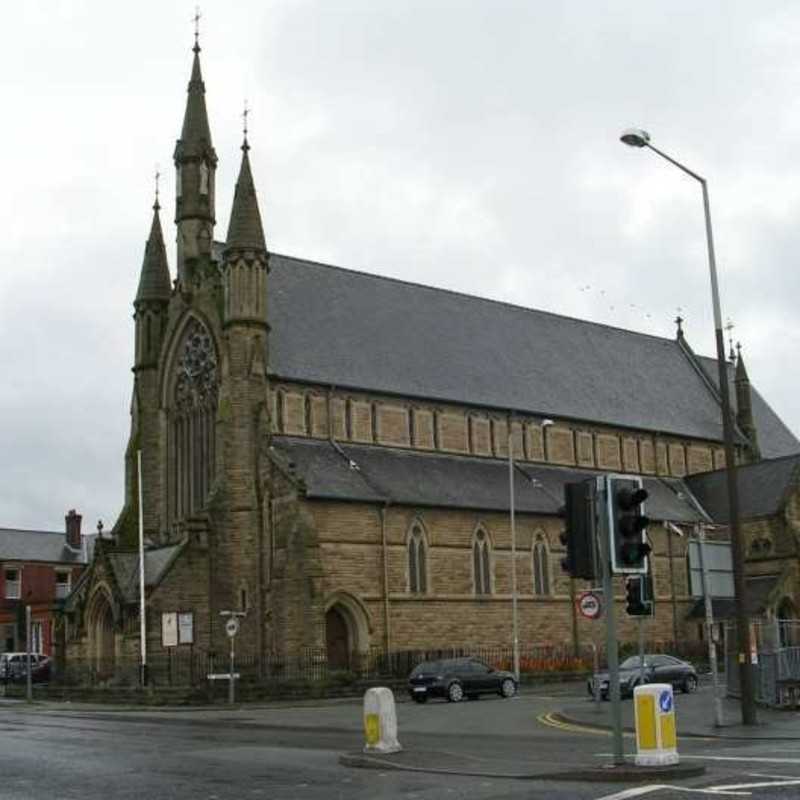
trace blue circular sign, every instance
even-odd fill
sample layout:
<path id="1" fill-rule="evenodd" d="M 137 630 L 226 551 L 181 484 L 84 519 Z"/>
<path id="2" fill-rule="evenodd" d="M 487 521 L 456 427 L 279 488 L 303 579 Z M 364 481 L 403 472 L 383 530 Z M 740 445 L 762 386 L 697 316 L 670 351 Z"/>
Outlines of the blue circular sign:
<path id="1" fill-rule="evenodd" d="M 662 713 L 668 713 L 672 711 L 673 703 L 673 696 L 671 690 L 665 690 L 660 693 L 659 700 L 659 706 Z"/>

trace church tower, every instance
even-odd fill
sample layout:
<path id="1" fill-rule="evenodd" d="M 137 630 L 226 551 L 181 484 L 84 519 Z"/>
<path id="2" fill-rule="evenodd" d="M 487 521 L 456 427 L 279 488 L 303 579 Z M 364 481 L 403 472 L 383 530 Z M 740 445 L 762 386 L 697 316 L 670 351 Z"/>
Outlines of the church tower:
<path id="1" fill-rule="evenodd" d="M 193 50 L 194 56 L 181 135 L 176 144 L 174 155 L 176 174 L 176 201 L 175 220 L 177 227 L 177 261 L 178 287 L 185 292 L 211 263 L 213 232 L 215 221 L 215 178 L 217 158 L 212 142 L 205 101 L 205 87 L 202 77 L 199 56 L 200 50 L 196 32 Z"/>

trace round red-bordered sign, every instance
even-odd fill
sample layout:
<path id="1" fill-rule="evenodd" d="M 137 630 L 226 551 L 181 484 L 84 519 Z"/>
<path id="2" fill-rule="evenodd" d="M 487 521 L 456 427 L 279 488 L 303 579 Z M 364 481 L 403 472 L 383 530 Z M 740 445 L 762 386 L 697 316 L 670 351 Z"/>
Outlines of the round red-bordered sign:
<path id="1" fill-rule="evenodd" d="M 580 594 L 576 599 L 576 606 L 581 615 L 589 619 L 596 619 L 600 617 L 602 610 L 602 605 L 600 597 L 595 592 L 587 591 Z"/>

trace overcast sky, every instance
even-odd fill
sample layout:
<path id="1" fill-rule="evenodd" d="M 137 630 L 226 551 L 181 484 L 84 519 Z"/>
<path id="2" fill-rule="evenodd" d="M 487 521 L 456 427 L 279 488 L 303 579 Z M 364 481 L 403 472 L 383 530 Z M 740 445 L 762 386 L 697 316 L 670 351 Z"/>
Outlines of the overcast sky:
<path id="1" fill-rule="evenodd" d="M 634 125 L 649 130 L 655 143 L 709 179 L 724 316 L 734 321 L 752 381 L 797 435 L 800 429 L 796 366 L 800 236 L 800 4 L 793 2 L 595 2 L 390 0 L 205 0 L 201 25 L 202 63 L 218 167 L 217 238 L 224 238 L 238 165 L 243 99 L 250 104 L 251 157 L 270 250 L 672 337 L 679 308 L 689 341 L 700 354 L 715 354 L 700 186 L 651 153 L 619 144 L 620 129 Z M 0 526 L 61 530 L 67 508 L 82 511 L 86 531 L 101 517 L 109 530 L 123 503 L 123 455 L 129 430 L 133 337 L 132 306 L 151 214 L 154 165 L 161 164 L 165 237 L 174 242 L 172 151 L 180 129 L 191 62 L 193 3 L 28 0 L 4 7 L 0 75 L 2 177 L 0 266 Z"/>

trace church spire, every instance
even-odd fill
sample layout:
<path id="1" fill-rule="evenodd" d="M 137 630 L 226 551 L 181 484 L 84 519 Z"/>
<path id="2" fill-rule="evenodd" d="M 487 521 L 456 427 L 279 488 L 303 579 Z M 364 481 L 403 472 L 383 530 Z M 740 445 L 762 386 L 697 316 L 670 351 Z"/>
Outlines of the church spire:
<path id="1" fill-rule="evenodd" d="M 266 247 L 261 218 L 249 158 L 249 145 L 245 134 L 241 149 L 243 153 L 238 180 L 237 180 L 225 248 L 226 256 L 230 251 L 237 250 L 266 251 Z"/>
<path id="2" fill-rule="evenodd" d="M 158 196 L 158 187 L 156 192 L 150 233 L 145 246 L 145 251 L 135 303 L 168 301 L 170 297 L 171 284 L 166 252 L 159 214 L 160 206 Z M 156 173 L 156 182 L 160 174 Z"/>
<path id="3" fill-rule="evenodd" d="M 269 270 L 268 253 L 250 164 L 246 122 L 248 112 L 245 107 L 245 124 L 240 171 L 236 185 L 226 243 L 223 256 L 224 316 L 225 326 L 236 323 L 257 324 L 267 327 L 267 278 Z"/>
<path id="4" fill-rule="evenodd" d="M 137 373 L 146 370 L 156 368 L 165 326 L 167 310 L 171 295 L 170 275 L 159 215 L 158 182 L 159 173 L 156 172 L 156 191 L 151 228 L 146 244 L 137 293 L 134 301 L 135 341 L 134 369 Z"/>
<path id="5" fill-rule="evenodd" d="M 176 170 L 176 207 L 175 220 L 178 226 L 178 262 L 177 269 L 179 283 L 183 286 L 190 282 L 196 266 L 203 262 L 210 262 L 215 220 L 215 176 L 217 157 L 212 142 L 205 101 L 205 88 L 202 76 L 199 54 L 198 31 L 196 26 L 192 68 L 181 134 L 175 148 L 174 159 Z M 194 16 L 196 25 L 200 14 Z"/>

